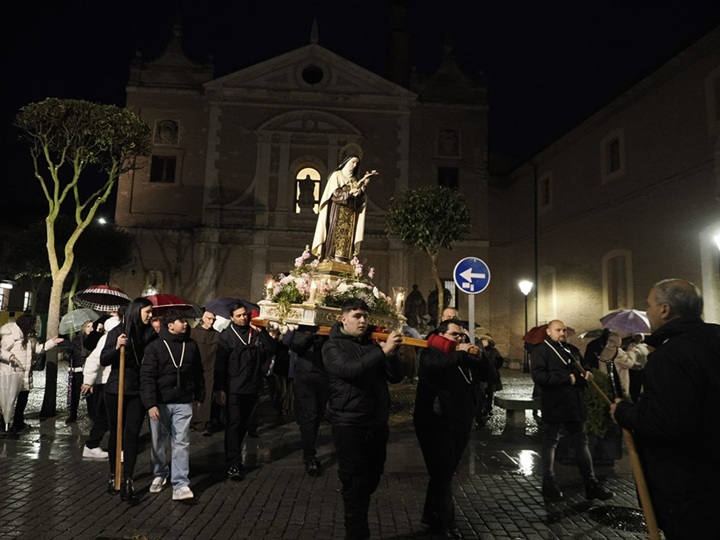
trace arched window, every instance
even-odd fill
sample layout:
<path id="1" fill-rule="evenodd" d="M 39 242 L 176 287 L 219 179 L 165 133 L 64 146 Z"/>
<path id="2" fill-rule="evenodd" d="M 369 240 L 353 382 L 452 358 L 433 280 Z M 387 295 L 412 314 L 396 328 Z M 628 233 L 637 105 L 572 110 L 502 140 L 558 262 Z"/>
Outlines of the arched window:
<path id="1" fill-rule="evenodd" d="M 295 189 L 296 193 L 295 200 L 295 213 L 304 214 L 319 214 L 320 191 L 321 177 L 320 173 L 317 169 L 310 167 L 304 167 L 296 174 Z"/>
<path id="2" fill-rule="evenodd" d="M 620 309 L 633 309 L 632 264 L 631 252 L 623 249 L 616 249 L 605 254 L 602 259 L 603 282 L 604 296 L 604 305 L 605 311 L 610 311 Z"/>

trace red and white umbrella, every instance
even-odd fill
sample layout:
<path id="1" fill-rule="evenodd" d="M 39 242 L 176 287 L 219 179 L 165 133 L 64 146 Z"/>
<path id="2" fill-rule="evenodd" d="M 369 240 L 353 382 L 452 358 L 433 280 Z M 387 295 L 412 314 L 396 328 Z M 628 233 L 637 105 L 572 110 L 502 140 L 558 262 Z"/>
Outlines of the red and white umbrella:
<path id="1" fill-rule="evenodd" d="M 202 310 L 198 305 L 182 297 L 173 294 L 163 293 L 158 293 L 146 296 L 153 306 L 153 315 L 158 316 L 162 316 L 169 311 L 174 309 L 180 311 L 188 317 L 202 317 Z"/>
<path id="2" fill-rule="evenodd" d="M 107 285 L 94 285 L 75 294 L 72 299 L 74 304 L 79 307 L 88 308 L 96 311 L 103 312 L 118 311 L 122 306 L 126 306 L 131 302 L 131 298 L 121 289 Z"/>

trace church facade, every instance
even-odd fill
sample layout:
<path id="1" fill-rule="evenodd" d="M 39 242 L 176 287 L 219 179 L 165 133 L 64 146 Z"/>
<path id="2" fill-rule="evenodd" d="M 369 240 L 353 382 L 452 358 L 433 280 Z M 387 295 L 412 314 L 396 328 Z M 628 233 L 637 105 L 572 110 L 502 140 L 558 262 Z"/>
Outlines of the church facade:
<path id="1" fill-rule="evenodd" d="M 151 288 L 184 296 L 200 304 L 214 297 L 231 296 L 256 301 L 262 298 L 267 277 L 292 270 L 294 261 L 313 240 L 319 200 L 326 178 L 337 167 L 344 149 L 358 146 L 363 154 L 357 172 L 378 171 L 369 183 L 364 240 L 358 256 L 365 266 L 375 268 L 375 284 L 386 293 L 394 286 L 410 287 L 417 282 L 426 296 L 432 287 L 429 256 L 385 234 L 385 212 L 391 199 L 410 187 L 443 184 L 461 191 L 473 208 L 471 234 L 442 260 L 441 275 L 450 276 L 459 256 L 488 257 L 487 189 L 487 107 L 485 86 L 465 79 L 449 56 L 433 78 L 411 91 L 351 63 L 315 43 L 220 78 L 212 78 L 212 68 L 194 64 L 183 55 L 178 38 L 173 38 L 163 56 L 154 62 L 134 64 L 127 90 L 127 106 L 153 128 L 153 154 L 139 169 L 120 178 L 115 223 L 133 233 L 137 249 L 134 265 L 113 274 L 114 283 L 135 296 Z"/>

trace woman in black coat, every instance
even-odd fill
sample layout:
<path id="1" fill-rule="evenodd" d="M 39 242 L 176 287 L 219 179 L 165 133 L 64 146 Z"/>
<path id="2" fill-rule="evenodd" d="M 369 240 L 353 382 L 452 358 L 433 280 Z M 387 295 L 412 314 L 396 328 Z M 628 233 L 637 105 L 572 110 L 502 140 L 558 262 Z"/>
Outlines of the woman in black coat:
<path id="1" fill-rule="evenodd" d="M 121 486 L 121 499 L 132 502 L 134 498 L 133 474 L 137 457 L 139 436 L 145 416 L 145 408 L 140 397 L 140 370 L 146 346 L 153 340 L 157 338 L 157 334 L 150 324 L 152 317 L 152 304 L 145 296 L 133 300 L 127 308 L 123 321 L 109 332 L 105 345 L 101 353 L 100 364 L 104 366 L 112 366 L 110 374 L 104 390 L 109 422 L 109 443 L 108 447 L 110 474 L 108 482 L 108 492 L 115 493 L 115 471 L 118 416 L 120 360 L 121 348 L 125 347 L 124 378 L 122 392 L 123 398 L 122 425 L 123 476 Z"/>

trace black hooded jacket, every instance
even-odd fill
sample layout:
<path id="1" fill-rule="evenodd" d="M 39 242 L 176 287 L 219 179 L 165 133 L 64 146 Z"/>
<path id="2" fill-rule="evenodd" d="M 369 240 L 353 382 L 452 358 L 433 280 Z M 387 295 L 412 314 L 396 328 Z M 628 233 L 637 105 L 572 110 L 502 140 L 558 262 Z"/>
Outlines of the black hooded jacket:
<path id="1" fill-rule="evenodd" d="M 205 386 L 202 361 L 197 344 L 194 340 L 190 339 L 189 332 L 181 334 L 171 334 L 167 328 L 162 328 L 157 339 L 148 345 L 145 350 L 145 356 L 140 371 L 140 393 L 145 408 L 149 409 L 160 404 L 204 402 L 205 398 Z"/>

